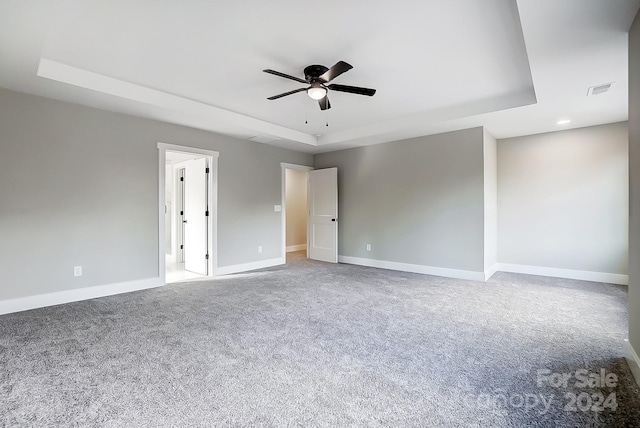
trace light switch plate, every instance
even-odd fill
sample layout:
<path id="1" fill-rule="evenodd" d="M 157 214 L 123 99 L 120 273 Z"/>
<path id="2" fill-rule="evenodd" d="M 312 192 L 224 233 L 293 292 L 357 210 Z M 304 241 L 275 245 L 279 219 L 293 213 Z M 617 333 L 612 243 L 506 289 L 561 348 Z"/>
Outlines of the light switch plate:
<path id="1" fill-rule="evenodd" d="M 282 210 L 282 206 L 280 205 L 274 205 L 274 212 L 281 212 Z"/>

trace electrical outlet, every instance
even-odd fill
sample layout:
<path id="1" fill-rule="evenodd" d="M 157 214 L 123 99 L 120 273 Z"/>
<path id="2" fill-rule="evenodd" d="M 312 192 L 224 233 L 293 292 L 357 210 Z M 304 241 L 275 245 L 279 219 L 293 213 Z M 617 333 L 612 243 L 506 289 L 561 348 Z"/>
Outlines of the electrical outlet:
<path id="1" fill-rule="evenodd" d="M 366 246 L 366 250 L 369 251 L 371 251 L 371 244 L 367 244 Z"/>
<path id="2" fill-rule="evenodd" d="M 82 276 L 82 266 L 74 266 L 74 271 L 73 269 L 74 275 L 75 277 L 79 277 Z"/>
<path id="3" fill-rule="evenodd" d="M 263 249 L 263 248 L 262 246 L 258 246 L 258 253 L 262 253 Z"/>

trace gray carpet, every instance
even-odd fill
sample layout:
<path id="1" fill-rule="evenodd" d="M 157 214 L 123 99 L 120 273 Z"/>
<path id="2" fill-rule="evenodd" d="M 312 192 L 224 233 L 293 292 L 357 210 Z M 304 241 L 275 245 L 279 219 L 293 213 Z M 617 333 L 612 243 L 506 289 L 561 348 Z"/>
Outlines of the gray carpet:
<path id="1" fill-rule="evenodd" d="M 595 283 L 498 273 L 487 284 L 344 265 L 330 265 L 306 260 L 296 255 L 287 266 L 200 282 L 181 283 L 151 290 L 0 316 L 0 426 L 283 426 L 586 427 L 640 427 L 640 393 L 623 358 L 623 340 L 627 335 L 627 287 Z M 600 379 L 601 369 L 618 377 L 608 376 L 609 386 L 583 387 L 576 375 Z M 556 384 L 567 373 L 567 385 Z"/>

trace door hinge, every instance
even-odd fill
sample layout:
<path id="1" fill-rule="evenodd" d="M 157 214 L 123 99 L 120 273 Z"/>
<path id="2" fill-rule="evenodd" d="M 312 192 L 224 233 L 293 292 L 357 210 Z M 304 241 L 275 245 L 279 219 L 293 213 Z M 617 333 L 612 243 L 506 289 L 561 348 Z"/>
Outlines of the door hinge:
<path id="1" fill-rule="evenodd" d="M 205 257 L 206 260 L 210 259 L 209 258 L 209 254 L 206 254 Z"/>
<path id="2" fill-rule="evenodd" d="M 205 211 L 205 216 L 209 216 L 209 211 L 207 211 L 209 210 Z"/>
<path id="3" fill-rule="evenodd" d="M 209 167 L 206 167 L 205 169 L 205 173 L 207 173 L 207 175 L 210 171 Z"/>
<path id="4" fill-rule="evenodd" d="M 184 181 L 184 177 L 180 177 L 180 180 L 181 182 Z"/>
<path id="5" fill-rule="evenodd" d="M 181 217 L 182 216 L 184 215 L 184 211 L 181 210 L 180 213 Z"/>
<path id="6" fill-rule="evenodd" d="M 185 248 L 184 247 L 183 245 L 180 245 L 180 248 L 181 250 Z"/>

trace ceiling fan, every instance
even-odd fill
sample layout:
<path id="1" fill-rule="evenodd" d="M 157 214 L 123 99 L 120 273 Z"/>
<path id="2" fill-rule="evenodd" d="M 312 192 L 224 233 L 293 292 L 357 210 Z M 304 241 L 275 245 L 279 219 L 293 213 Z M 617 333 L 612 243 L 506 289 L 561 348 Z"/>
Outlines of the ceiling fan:
<path id="1" fill-rule="evenodd" d="M 330 68 L 320 65 L 313 65 L 307 66 L 304 70 L 304 79 L 299 78 L 269 69 L 263 70 L 264 72 L 296 81 L 310 86 L 297 89 L 267 98 L 273 100 L 299 92 L 306 91 L 308 96 L 313 99 L 318 101 L 321 110 L 328 110 L 331 106 L 327 95 L 329 90 L 337 91 L 369 96 L 373 96 L 376 91 L 375 89 L 335 84 L 327 84 L 332 80 L 354 67 L 344 61 L 340 61 Z"/>

